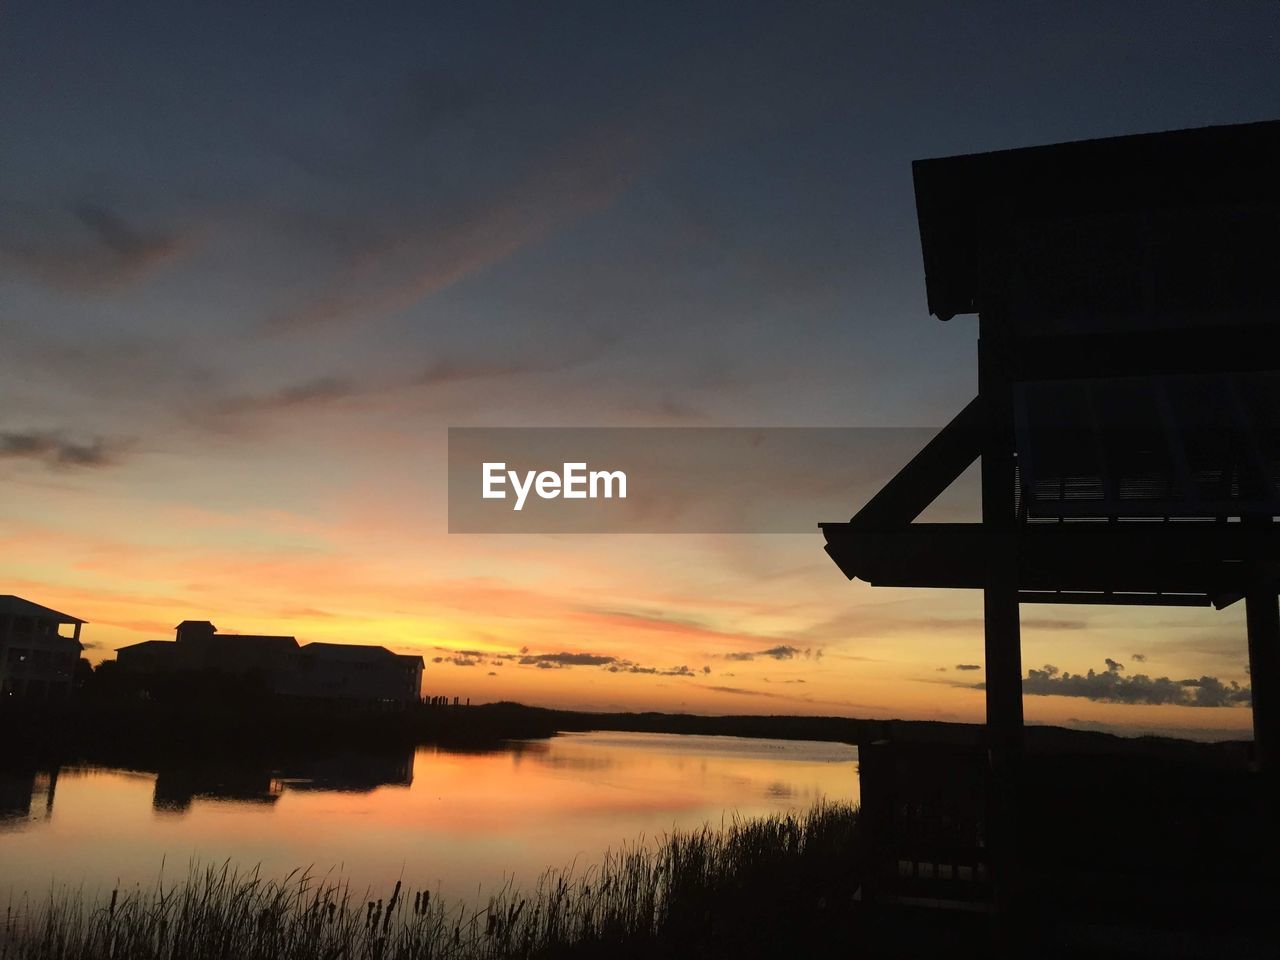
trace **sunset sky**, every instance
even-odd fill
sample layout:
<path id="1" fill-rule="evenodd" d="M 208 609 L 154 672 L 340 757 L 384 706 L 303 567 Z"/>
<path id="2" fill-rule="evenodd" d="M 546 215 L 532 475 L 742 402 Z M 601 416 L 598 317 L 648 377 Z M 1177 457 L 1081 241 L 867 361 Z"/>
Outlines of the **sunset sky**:
<path id="1" fill-rule="evenodd" d="M 821 535 L 448 535 L 445 522 L 447 426 L 940 426 L 976 393 L 975 319 L 941 323 L 927 316 L 909 162 L 920 157 L 1280 116 L 1280 6 L 1273 3 L 733 4 L 365 4 L 18 4 L 0 10 L 0 589 L 82 617 L 91 660 L 137 640 L 169 637 L 180 619 L 212 619 L 223 631 L 381 644 L 427 658 L 426 693 L 573 707 L 981 720 L 981 595 L 965 592 L 877 590 L 847 582 L 822 551 Z M 1247 682 L 1243 611 L 1024 606 L 1024 667 Z M 1247 708 L 1131 704 L 1032 694 L 1028 720 L 1128 730 L 1248 731 Z"/>

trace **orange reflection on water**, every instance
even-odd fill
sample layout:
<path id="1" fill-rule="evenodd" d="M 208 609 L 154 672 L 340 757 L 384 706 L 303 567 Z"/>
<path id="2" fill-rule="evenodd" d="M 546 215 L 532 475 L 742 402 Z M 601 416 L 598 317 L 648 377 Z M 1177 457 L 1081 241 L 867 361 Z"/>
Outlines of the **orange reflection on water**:
<path id="1" fill-rule="evenodd" d="M 0 890 L 44 890 L 51 880 L 100 889 L 156 880 L 163 862 L 166 879 L 180 878 L 191 860 L 261 866 L 266 876 L 282 876 L 295 867 L 340 871 L 357 889 L 389 887 L 397 878 L 456 897 L 470 897 L 509 878 L 532 883 L 545 868 L 591 863 L 610 847 L 732 817 L 805 808 L 818 799 L 857 800 L 856 748 L 835 744 L 624 733 L 565 734 L 546 741 L 514 742 L 495 752 L 464 753 L 423 746 L 413 754 L 302 759 L 287 769 L 263 770 L 187 763 L 152 774 L 87 768 L 60 771 L 49 816 L 45 817 L 47 789 L 36 798 L 36 773 L 25 788 L 33 802 L 27 815 L 9 815 L 0 837 Z"/>

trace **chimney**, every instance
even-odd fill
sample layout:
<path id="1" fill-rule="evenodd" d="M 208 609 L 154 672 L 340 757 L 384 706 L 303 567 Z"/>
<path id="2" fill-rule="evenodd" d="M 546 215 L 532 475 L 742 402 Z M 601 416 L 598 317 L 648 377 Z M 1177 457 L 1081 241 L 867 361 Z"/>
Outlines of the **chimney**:
<path id="1" fill-rule="evenodd" d="M 176 641 L 180 643 L 185 642 L 196 642 L 212 640 L 216 632 L 216 628 L 210 621 L 203 621 L 185 620 L 176 627 Z"/>

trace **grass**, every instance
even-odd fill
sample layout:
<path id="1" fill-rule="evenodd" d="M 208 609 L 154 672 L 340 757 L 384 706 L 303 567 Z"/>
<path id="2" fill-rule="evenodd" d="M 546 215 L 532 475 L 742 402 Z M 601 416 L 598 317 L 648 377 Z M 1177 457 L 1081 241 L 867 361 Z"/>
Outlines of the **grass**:
<path id="1" fill-rule="evenodd" d="M 778 955 L 847 939 L 849 900 L 856 886 L 853 868 L 857 810 L 845 804 L 819 804 L 800 814 L 734 821 L 720 827 L 672 833 L 653 846 L 638 842 L 611 852 L 585 872 L 548 871 L 532 891 L 508 885 L 473 905 L 447 904 L 431 893 L 396 882 L 384 897 L 358 895 L 343 881 L 299 871 L 277 881 L 225 865 L 192 869 L 184 882 L 113 892 L 95 903 L 70 890 L 55 891 L 41 902 L 28 897 L 8 907 L 0 931 L 0 960 L 269 960 L 408 960 L 413 957 L 464 960 L 553 957 L 637 957 Z"/>

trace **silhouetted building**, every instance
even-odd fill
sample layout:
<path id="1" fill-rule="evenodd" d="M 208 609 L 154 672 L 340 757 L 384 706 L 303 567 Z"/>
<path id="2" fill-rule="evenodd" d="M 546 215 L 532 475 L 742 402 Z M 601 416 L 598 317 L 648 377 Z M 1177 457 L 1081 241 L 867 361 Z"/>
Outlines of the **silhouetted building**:
<path id="1" fill-rule="evenodd" d="M 65 700 L 71 695 L 76 667 L 83 649 L 78 636 L 84 621 L 14 595 L 2 595 L 0 599 L 0 697 L 39 702 Z"/>
<path id="2" fill-rule="evenodd" d="M 1280 179 L 1280 121 L 1079 142 L 915 162 L 914 177 L 929 310 L 941 319 L 978 314 L 978 396 L 847 523 L 822 523 L 829 553 L 846 576 L 877 585 L 984 590 L 987 721 L 991 738 L 1016 746 L 1023 724 L 1019 605 L 1025 603 L 1246 606 L 1256 744 L 1262 763 L 1280 763 L 1280 566 L 1280 362 L 1274 347 L 1280 316 Z M 981 461 L 981 524 L 915 523 L 929 504 L 976 461 Z"/>
<path id="3" fill-rule="evenodd" d="M 299 651 L 281 688 L 281 693 L 311 699 L 368 702 L 384 702 L 401 705 L 419 701 L 424 664 L 422 656 L 397 654 L 380 646 L 316 643 L 306 644 Z"/>
<path id="4" fill-rule="evenodd" d="M 195 673 L 204 676 L 252 677 L 264 692 L 303 699 L 400 706 L 418 702 L 424 665 L 421 656 L 396 654 L 382 646 L 324 643 L 311 643 L 301 647 L 293 636 L 223 634 L 209 621 L 185 621 L 177 626 L 175 641 L 149 640 L 117 649 L 117 661 L 121 670 L 132 674 L 157 676 Z"/>
<path id="5" fill-rule="evenodd" d="M 986 730 L 983 744 L 958 757 L 953 775 L 943 777 L 939 752 L 883 743 L 866 752 L 863 791 L 884 868 L 879 879 L 909 897 L 937 884 L 936 866 L 947 865 L 951 891 L 974 891 L 980 867 L 990 866 L 997 907 L 1010 903 L 1019 888 L 1020 820 L 1036 779 L 1025 775 L 1020 604 L 1039 603 L 1225 607 L 1245 602 L 1256 756 L 1264 768 L 1280 769 L 1280 365 L 1275 346 L 1280 316 L 1280 121 L 1133 136 L 918 161 L 913 170 L 929 311 L 942 320 L 977 313 L 978 395 L 848 522 L 822 524 L 827 551 L 845 575 L 878 586 L 975 589 L 984 591 Z M 974 463 L 981 461 L 981 523 L 916 522 L 927 507 Z M 968 882 L 952 880 L 956 865 L 967 867 Z M 1116 796 L 1140 796 L 1134 783 Z"/>
<path id="6" fill-rule="evenodd" d="M 251 673 L 270 676 L 286 672 L 291 667 L 291 658 L 299 649 L 296 639 L 290 636 L 219 634 L 212 622 L 187 620 L 177 626 L 175 641 L 150 640 L 117 649 L 117 660 L 121 669 L 138 672 L 179 672 L 192 671 L 242 675 Z"/>

